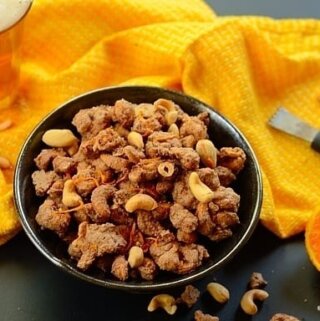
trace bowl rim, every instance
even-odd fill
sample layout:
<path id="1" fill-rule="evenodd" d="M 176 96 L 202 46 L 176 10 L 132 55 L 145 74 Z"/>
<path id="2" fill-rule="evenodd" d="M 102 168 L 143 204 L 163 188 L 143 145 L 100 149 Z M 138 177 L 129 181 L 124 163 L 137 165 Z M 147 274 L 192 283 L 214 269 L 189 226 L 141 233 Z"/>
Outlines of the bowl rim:
<path id="1" fill-rule="evenodd" d="M 142 292 L 162 290 L 185 285 L 200 279 L 217 270 L 221 265 L 226 263 L 232 259 L 246 243 L 254 232 L 259 220 L 263 196 L 263 184 L 261 172 L 257 158 L 249 142 L 240 130 L 232 123 L 211 106 L 196 98 L 183 93 L 159 87 L 151 86 L 111 86 L 100 88 L 83 93 L 64 102 L 41 119 L 27 137 L 24 142 L 19 152 L 14 173 L 14 184 L 13 188 L 14 200 L 14 204 L 25 232 L 31 241 L 40 252 L 50 261 L 64 271 L 72 275 L 85 281 L 111 289 Z M 28 147 L 30 140 L 37 132 L 40 127 L 54 114 L 59 110 L 88 96 L 112 90 L 120 90 L 125 88 L 130 89 L 135 88 L 141 90 L 154 90 L 168 93 L 186 99 L 193 105 L 199 104 L 212 111 L 220 117 L 234 129 L 246 145 L 251 154 L 254 166 L 255 175 L 257 180 L 257 196 L 251 220 L 246 230 L 230 252 L 212 265 L 197 272 L 195 270 L 192 274 L 183 276 L 179 280 L 160 282 L 162 283 L 130 284 L 124 282 L 113 280 L 101 280 L 84 273 L 62 260 L 53 255 L 42 243 L 32 229 L 27 219 L 27 214 L 23 210 L 20 187 L 20 178 L 21 161 Z"/>

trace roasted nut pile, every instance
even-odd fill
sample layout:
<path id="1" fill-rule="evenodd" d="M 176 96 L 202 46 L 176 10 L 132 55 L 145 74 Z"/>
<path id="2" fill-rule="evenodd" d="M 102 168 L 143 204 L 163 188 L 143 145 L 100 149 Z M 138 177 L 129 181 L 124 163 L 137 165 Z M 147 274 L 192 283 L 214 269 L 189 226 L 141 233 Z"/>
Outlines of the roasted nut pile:
<path id="1" fill-rule="evenodd" d="M 77 267 L 83 271 L 94 266 L 122 281 L 139 277 L 146 280 L 154 279 L 159 270 L 185 274 L 195 270 L 210 256 L 200 240 L 203 236 L 214 242 L 223 240 L 232 236 L 232 228 L 239 223 L 238 212 L 240 198 L 230 186 L 245 164 L 246 156 L 243 150 L 237 147 L 223 147 L 218 150 L 208 138 L 207 129 L 209 118 L 207 113 L 202 113 L 197 116 L 188 116 L 172 101 L 159 99 L 153 103 L 133 104 L 123 99 L 115 102 L 114 106 L 103 105 L 81 110 L 75 116 L 72 122 L 79 134 L 79 139 L 70 129 L 52 129 L 43 134 L 43 142 L 49 147 L 42 150 L 34 160 L 38 169 L 31 175 L 36 193 L 43 201 L 36 215 L 36 221 L 42 228 L 53 231 L 65 242 L 71 257 L 77 261 Z"/>

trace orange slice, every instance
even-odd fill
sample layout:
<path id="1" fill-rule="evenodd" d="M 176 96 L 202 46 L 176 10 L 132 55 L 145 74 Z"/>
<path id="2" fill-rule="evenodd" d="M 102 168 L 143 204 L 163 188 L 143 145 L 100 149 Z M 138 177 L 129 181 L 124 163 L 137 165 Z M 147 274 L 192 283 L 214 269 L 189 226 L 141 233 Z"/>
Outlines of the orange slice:
<path id="1" fill-rule="evenodd" d="M 320 271 L 320 213 L 315 213 L 308 222 L 307 224 L 305 236 L 305 242 L 307 251 L 311 261 L 318 271 Z"/>

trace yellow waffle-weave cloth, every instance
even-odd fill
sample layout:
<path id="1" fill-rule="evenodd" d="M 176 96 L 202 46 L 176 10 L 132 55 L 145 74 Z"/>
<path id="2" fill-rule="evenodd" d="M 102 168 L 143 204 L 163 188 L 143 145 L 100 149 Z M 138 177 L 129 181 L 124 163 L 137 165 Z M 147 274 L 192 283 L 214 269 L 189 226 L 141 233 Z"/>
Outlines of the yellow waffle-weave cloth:
<path id="1" fill-rule="evenodd" d="M 104 86 L 126 84 L 153 85 L 181 89 L 213 106 L 238 126 L 253 146 L 263 171 L 264 187 L 264 199 L 261 220 L 264 225 L 280 237 L 285 238 L 303 231 L 309 217 L 320 208 L 320 156 L 309 147 L 307 143 L 269 128 L 266 123 L 280 104 L 320 129 L 320 22 L 315 20 L 284 20 L 280 21 L 259 17 L 219 17 L 201 0 L 139 0 L 97 0 L 92 2 L 80 0 L 36 0 L 26 20 L 22 51 L 23 61 L 18 103 L 8 109 L 0 110 L 0 121 L 9 118 L 14 119 L 14 126 L 0 133 L 0 154 L 14 163 L 25 137 L 42 117 L 65 100 L 89 90 Z M 18 231 L 19 225 L 12 203 L 12 183 L 6 173 L 0 174 L 0 243 L 4 243 Z"/>

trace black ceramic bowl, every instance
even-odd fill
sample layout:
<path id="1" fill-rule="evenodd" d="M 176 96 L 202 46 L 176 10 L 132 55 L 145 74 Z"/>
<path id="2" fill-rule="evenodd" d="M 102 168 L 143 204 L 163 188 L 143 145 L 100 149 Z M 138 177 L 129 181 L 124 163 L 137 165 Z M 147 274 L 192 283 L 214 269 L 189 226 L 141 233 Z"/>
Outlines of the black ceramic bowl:
<path id="1" fill-rule="evenodd" d="M 57 266 L 73 275 L 89 282 L 111 288 L 135 291 L 146 291 L 164 289 L 184 285 L 205 276 L 221 267 L 234 256 L 249 239 L 258 222 L 262 199 L 262 185 L 259 167 L 255 156 L 248 142 L 238 129 L 222 116 L 200 101 L 177 92 L 151 87 L 116 87 L 96 90 L 77 97 L 65 103 L 42 120 L 29 136 L 23 146 L 17 161 L 14 182 L 14 189 L 15 203 L 24 229 L 28 236 L 41 253 Z M 123 98 L 134 103 L 153 102 L 159 98 L 164 98 L 172 100 L 180 106 L 186 112 L 192 116 L 204 111 L 208 111 L 210 116 L 209 135 L 217 147 L 228 146 L 239 146 L 245 151 L 247 158 L 245 168 L 239 175 L 233 187 L 241 197 L 241 204 L 238 212 L 241 223 L 235 230 L 233 237 L 217 244 L 211 242 L 206 245 L 210 254 L 210 259 L 194 272 L 183 276 L 164 273 L 160 274 L 154 281 L 133 281 L 121 282 L 107 277 L 100 271 L 93 270 L 87 273 L 82 272 L 76 268 L 75 261 L 71 260 L 62 241 L 50 232 L 41 230 L 35 221 L 35 216 L 41 201 L 35 194 L 31 179 L 31 175 L 35 168 L 33 158 L 45 147 L 41 140 L 43 133 L 47 130 L 53 128 L 69 128 L 75 131 L 71 123 L 73 116 L 81 109 L 103 104 L 112 105 L 117 100 Z"/>

